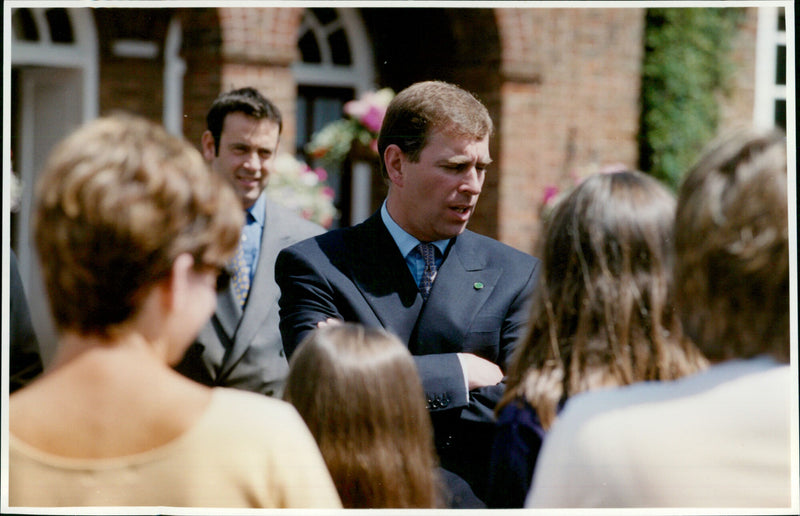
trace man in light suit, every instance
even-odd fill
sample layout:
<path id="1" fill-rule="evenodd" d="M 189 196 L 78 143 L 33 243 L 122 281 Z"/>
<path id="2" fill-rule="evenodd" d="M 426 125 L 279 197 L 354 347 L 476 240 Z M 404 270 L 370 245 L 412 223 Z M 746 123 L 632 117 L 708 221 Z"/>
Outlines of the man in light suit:
<path id="1" fill-rule="evenodd" d="M 480 498 L 483 490 L 494 422 L 493 409 L 503 390 L 503 368 L 526 323 L 528 301 L 538 274 L 538 259 L 465 229 L 480 194 L 490 158 L 488 144 L 493 125 L 486 109 L 474 96 L 456 86 L 435 80 L 412 85 L 398 94 L 388 108 L 378 142 L 382 171 L 390 187 L 382 208 L 363 223 L 300 242 L 280 252 L 276 265 L 276 278 L 282 293 L 280 300 L 281 331 L 285 350 L 290 355 L 306 334 L 319 325 L 341 320 L 386 328 L 399 336 L 414 354 L 434 424 L 436 443 L 442 466 L 465 479 Z"/>
<path id="2" fill-rule="evenodd" d="M 280 397 L 289 367 L 281 343 L 277 301 L 280 293 L 274 279 L 274 267 L 276 256 L 281 249 L 300 240 L 322 233 L 325 229 L 303 219 L 269 200 L 264 192 L 278 147 L 282 123 L 281 114 L 275 105 L 253 88 L 243 88 L 221 94 L 213 103 L 207 116 L 207 129 L 202 136 L 202 152 L 214 172 L 221 174 L 232 184 L 242 203 L 246 217 L 240 243 L 239 268 L 234 274 L 237 281 L 218 295 L 216 312 L 205 326 L 176 369 L 185 375 L 206 385 L 232 387 Z"/>

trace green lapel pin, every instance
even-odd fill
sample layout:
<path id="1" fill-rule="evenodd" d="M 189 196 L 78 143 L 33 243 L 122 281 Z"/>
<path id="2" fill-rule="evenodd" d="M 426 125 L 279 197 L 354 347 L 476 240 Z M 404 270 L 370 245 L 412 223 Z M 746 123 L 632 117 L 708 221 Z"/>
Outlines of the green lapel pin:
<path id="1" fill-rule="evenodd" d="M 481 282 L 475 282 L 473 285 L 473 286 L 475 290 L 479 290 L 483 288 L 484 286 L 485 285 Z"/>

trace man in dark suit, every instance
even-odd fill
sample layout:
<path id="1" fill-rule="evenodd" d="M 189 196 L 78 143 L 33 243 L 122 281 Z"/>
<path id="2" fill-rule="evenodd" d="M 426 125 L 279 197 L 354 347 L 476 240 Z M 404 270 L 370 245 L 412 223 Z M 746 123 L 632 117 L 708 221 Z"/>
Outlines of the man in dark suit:
<path id="1" fill-rule="evenodd" d="M 406 342 L 416 361 L 434 424 L 436 443 L 442 466 L 467 480 L 479 497 L 483 494 L 494 421 L 493 409 L 503 392 L 503 368 L 526 322 L 528 301 L 538 274 L 538 259 L 465 229 L 480 194 L 489 162 L 489 139 L 493 125 L 485 107 L 474 96 L 452 84 L 430 81 L 412 85 L 398 94 L 388 108 L 378 142 L 382 173 L 389 183 L 388 195 L 380 210 L 359 226 L 338 230 L 296 244 L 281 252 L 276 263 L 276 280 L 281 287 L 280 323 L 285 351 L 290 355 L 306 334 L 319 325 L 341 320 L 387 328 Z"/>
<path id="2" fill-rule="evenodd" d="M 213 103 L 207 116 L 207 129 L 202 136 L 202 153 L 214 171 L 221 174 L 232 184 L 242 203 L 246 219 L 232 273 L 235 281 L 218 295 L 216 312 L 205 326 L 176 369 L 183 374 L 204 384 L 237 388 L 280 397 L 289 367 L 281 343 L 277 301 L 280 293 L 274 279 L 274 267 L 276 256 L 281 249 L 300 240 L 322 233 L 324 229 L 303 219 L 269 200 L 264 192 L 278 147 L 282 123 L 281 114 L 275 105 L 253 88 L 243 88 L 222 94 Z"/>

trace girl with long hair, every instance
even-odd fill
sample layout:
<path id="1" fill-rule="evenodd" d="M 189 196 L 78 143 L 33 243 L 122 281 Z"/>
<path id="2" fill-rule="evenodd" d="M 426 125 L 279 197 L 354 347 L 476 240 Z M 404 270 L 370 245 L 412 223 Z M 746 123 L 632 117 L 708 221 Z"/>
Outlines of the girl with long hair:
<path id="1" fill-rule="evenodd" d="M 707 362 L 696 348 L 683 334 L 673 299 L 672 283 L 674 196 L 656 180 L 640 172 L 622 171 L 588 177 L 557 205 L 547 221 L 539 255 L 543 261 L 543 271 L 533 297 L 527 334 L 512 355 L 505 393 L 497 407 L 498 423 L 492 454 L 488 503 L 489 507 L 522 507 L 528 492 L 542 439 L 568 398 L 581 392 L 651 380 L 671 380 L 702 369 Z"/>
<path id="2" fill-rule="evenodd" d="M 291 358 L 284 398 L 295 406 L 316 439 L 345 508 L 429 508 L 442 506 L 442 490 L 433 443 L 432 427 L 419 377 L 411 354 L 397 338 L 385 331 L 350 323 L 327 325 L 314 331 L 301 344 Z"/>

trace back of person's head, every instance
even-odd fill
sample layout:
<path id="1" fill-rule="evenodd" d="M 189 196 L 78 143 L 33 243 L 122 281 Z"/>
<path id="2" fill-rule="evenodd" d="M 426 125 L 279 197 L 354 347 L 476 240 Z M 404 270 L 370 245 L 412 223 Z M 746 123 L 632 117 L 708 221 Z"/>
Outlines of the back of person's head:
<path id="1" fill-rule="evenodd" d="M 243 216 L 235 194 L 222 178 L 210 172 L 198 151 L 185 140 L 171 135 L 154 123 L 128 115 L 117 115 L 95 120 L 78 129 L 59 144 L 50 155 L 38 184 L 33 226 L 52 313 L 59 329 L 106 336 L 111 329 L 136 314 L 143 296 L 154 284 L 170 275 L 174 260 L 182 253 L 191 253 L 196 267 L 223 267 L 237 246 Z"/>
<path id="2" fill-rule="evenodd" d="M 282 130 L 282 115 L 276 105 L 254 88 L 246 87 L 225 92 L 218 96 L 212 104 L 206 116 L 207 127 L 214 139 L 215 153 L 218 154 L 221 134 L 227 114 L 238 112 L 260 120 L 264 119 L 269 120 L 277 125 L 279 135 Z"/>
<path id="3" fill-rule="evenodd" d="M 546 222 L 539 252 L 544 265 L 533 299 L 528 333 L 515 352 L 510 365 L 507 392 L 500 407 L 521 395 L 532 404 L 546 429 L 554 421 L 559 402 L 580 392 L 603 387 L 625 385 L 644 380 L 673 379 L 702 368 L 704 360 L 695 347 L 683 338 L 677 312 L 674 308 L 672 278 L 672 244 L 675 201 L 671 193 L 655 179 L 640 172 L 622 171 L 588 177 L 557 205 Z"/>
<path id="4" fill-rule="evenodd" d="M 433 130 L 440 130 L 459 137 L 466 137 L 478 140 L 490 135 L 493 130 L 493 123 L 486 108 L 475 96 L 455 85 L 439 81 L 426 81 L 414 84 L 404 89 L 395 96 L 389 105 L 383 121 L 378 140 L 378 148 L 382 174 L 387 178 L 387 173 L 383 160 L 384 152 L 389 145 L 394 144 L 398 146 L 411 162 L 417 162 L 429 136 Z"/>
<path id="5" fill-rule="evenodd" d="M 752 129 L 737 129 L 720 137 L 709 145 L 697 163 L 689 172 L 680 188 L 676 218 L 676 278 L 679 308 L 685 329 L 709 359 L 714 361 L 768 354 L 782 362 L 789 362 L 789 276 L 786 139 L 781 130 L 759 131 Z"/>
<path id="6" fill-rule="evenodd" d="M 394 336 L 382 330 L 365 328 L 360 325 L 347 323 L 317 329 L 303 341 L 291 358 L 284 398 L 295 406 L 315 437 L 345 507 L 350 508 L 386 508 L 433 507 L 438 505 L 439 488 L 435 473 L 436 464 L 431 425 L 420 380 L 412 357 L 406 347 Z"/>

